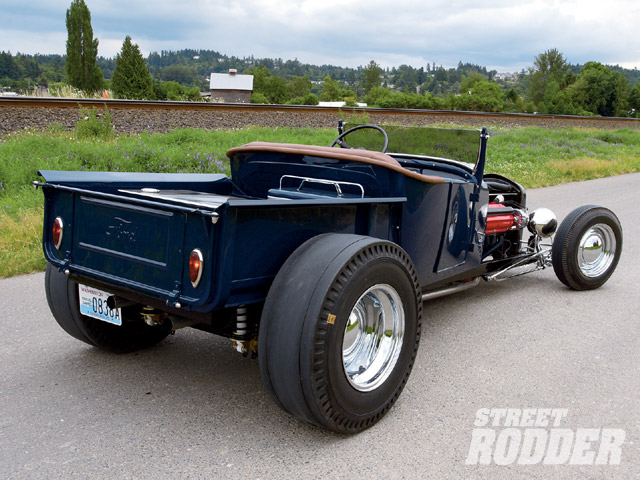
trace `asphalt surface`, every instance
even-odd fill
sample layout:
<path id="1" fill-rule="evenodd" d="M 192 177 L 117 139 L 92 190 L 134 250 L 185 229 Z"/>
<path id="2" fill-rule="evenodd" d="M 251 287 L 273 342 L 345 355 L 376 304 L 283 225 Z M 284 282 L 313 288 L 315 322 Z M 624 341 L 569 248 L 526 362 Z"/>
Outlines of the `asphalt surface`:
<path id="1" fill-rule="evenodd" d="M 59 328 L 49 312 L 43 289 L 43 273 L 0 280 L 0 479 L 106 478 L 130 479 L 191 478 L 535 478 L 640 478 L 640 259 L 636 239 L 640 238 L 640 173 L 529 191 L 528 207 L 549 207 L 562 218 L 577 205 L 592 203 L 609 207 L 620 217 L 626 241 L 618 270 L 600 290 L 576 293 L 562 286 L 551 269 L 500 283 L 484 284 L 472 290 L 425 304 L 426 319 L 418 358 L 408 385 L 392 411 L 374 427 L 356 436 L 334 435 L 293 418 L 273 404 L 263 388 L 257 362 L 234 353 L 227 340 L 189 329 L 180 330 L 157 347 L 134 354 L 115 356 L 84 345 Z M 556 408 L 568 410 L 560 426 L 575 433 L 584 428 L 624 430 L 625 437 L 619 465 L 516 465 L 466 465 L 477 410 L 481 408 Z M 598 441 L 590 449 L 598 452 Z M 493 428 L 500 435 L 503 426 Z"/>

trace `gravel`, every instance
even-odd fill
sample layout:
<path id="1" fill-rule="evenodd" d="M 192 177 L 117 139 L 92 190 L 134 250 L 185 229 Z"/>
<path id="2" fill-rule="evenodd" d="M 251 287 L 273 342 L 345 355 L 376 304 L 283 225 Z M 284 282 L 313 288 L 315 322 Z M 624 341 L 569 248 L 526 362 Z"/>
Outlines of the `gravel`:
<path id="1" fill-rule="evenodd" d="M 487 126 L 492 127 L 538 126 L 550 128 L 573 127 L 608 129 L 626 128 L 640 129 L 640 119 L 623 119 L 526 115 L 423 111 L 383 111 L 379 109 L 346 109 L 340 110 L 333 108 L 304 108 L 300 109 L 262 106 L 255 108 L 247 106 L 210 104 L 174 103 L 165 107 L 157 101 L 147 106 L 135 108 L 130 104 L 125 107 L 114 105 L 109 106 L 113 126 L 118 133 L 165 132 L 178 128 L 234 129 L 248 126 L 334 128 L 339 118 L 366 113 L 371 123 L 382 123 L 408 125 L 454 124 L 475 127 Z M 43 106 L 36 106 L 37 102 L 33 101 L 22 105 L 7 105 L 0 101 L 0 135 L 29 129 L 44 130 L 52 123 L 70 130 L 83 116 L 82 110 L 74 105 L 54 106 L 50 103 Z"/>

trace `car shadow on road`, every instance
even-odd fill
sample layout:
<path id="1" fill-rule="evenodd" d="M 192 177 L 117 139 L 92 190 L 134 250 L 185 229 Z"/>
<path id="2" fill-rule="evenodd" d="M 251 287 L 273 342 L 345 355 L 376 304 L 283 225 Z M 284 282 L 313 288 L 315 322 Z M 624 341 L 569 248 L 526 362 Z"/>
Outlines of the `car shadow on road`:
<path id="1" fill-rule="evenodd" d="M 83 399 L 84 408 L 94 409 L 90 416 L 106 414 L 153 429 L 167 424 L 166 418 L 182 418 L 185 422 L 171 422 L 177 436 L 217 436 L 245 434 L 271 442 L 280 436 L 282 440 L 294 438 L 331 443 L 346 437 L 329 432 L 298 419 L 281 410 L 272 400 L 263 386 L 258 361 L 235 352 L 229 340 L 192 329 L 182 329 L 155 346 L 135 353 L 119 355 L 110 353 L 69 340 L 73 346 L 56 356 L 56 361 L 48 366 L 51 371 L 44 376 L 54 379 L 71 397 Z"/>

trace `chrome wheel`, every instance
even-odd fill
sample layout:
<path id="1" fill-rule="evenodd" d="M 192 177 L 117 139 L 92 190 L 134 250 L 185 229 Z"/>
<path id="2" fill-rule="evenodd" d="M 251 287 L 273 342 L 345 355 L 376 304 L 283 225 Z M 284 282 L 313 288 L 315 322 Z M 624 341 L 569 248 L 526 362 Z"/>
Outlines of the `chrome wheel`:
<path id="1" fill-rule="evenodd" d="M 613 212 L 604 207 L 587 205 L 575 208 L 562 222 L 556 233 L 553 243 L 551 259 L 555 273 L 559 280 L 567 286 L 576 290 L 589 290 L 601 287 L 612 275 L 619 261 L 623 244 L 622 228 L 618 219 Z"/>
<path id="2" fill-rule="evenodd" d="M 347 321 L 343 338 L 343 360 L 344 370 L 350 383 L 356 390 L 365 392 L 373 390 L 386 381 L 395 366 L 402 348 L 403 337 L 405 326 L 405 318 L 403 305 L 399 295 L 394 288 L 386 284 L 377 284 L 367 290 L 357 301 L 352 310 Z"/>
<path id="3" fill-rule="evenodd" d="M 616 250 L 616 238 L 612 228 L 608 225 L 599 223 L 594 225 L 587 230 L 580 240 L 577 252 L 578 258 L 578 266 L 580 270 L 585 276 L 590 278 L 597 277 L 607 271 L 614 261 Z"/>

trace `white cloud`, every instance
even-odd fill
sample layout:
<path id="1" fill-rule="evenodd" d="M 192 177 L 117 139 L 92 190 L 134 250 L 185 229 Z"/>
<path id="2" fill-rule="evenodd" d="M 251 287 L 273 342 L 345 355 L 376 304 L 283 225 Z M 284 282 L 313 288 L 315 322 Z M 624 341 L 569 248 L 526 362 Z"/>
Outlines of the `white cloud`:
<path id="1" fill-rule="evenodd" d="M 85 0 L 91 12 L 94 35 L 100 40 L 99 55 L 113 56 L 119 51 L 125 36 L 130 35 L 145 54 L 154 51 L 188 48 L 216 50 L 227 55 L 265 57 L 298 58 L 301 62 L 354 66 L 363 65 L 372 59 L 384 66 L 395 66 L 405 63 L 418 67 L 434 62 L 449 67 L 461 60 L 501 70 L 517 70 L 532 64 L 536 54 L 556 47 L 570 63 L 581 63 L 591 60 L 640 68 L 640 36 L 636 34 L 640 5 L 636 0 L 499 0 L 489 2 L 470 0 L 434 0 L 429 2 L 374 0 L 291 0 L 287 2 L 272 0 L 248 0 L 241 2 L 214 0 L 163 2 L 147 0 Z M 0 49 L 30 53 L 64 53 L 66 34 L 64 19 L 70 0 L 32 0 L 27 4 L 17 0 L 5 0 L 4 17 L 14 30 L 0 30 Z"/>

